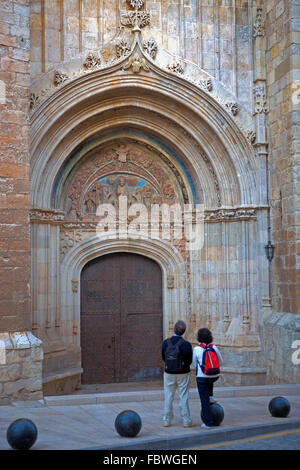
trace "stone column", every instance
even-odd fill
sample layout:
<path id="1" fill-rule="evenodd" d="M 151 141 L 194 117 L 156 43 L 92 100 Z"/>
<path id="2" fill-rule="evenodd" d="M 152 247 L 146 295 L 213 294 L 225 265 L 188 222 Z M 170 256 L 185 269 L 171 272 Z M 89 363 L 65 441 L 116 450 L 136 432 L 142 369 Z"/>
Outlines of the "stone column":
<path id="1" fill-rule="evenodd" d="M 8 0 L 0 4 L 1 29 L 0 34 L 0 154 L 0 247 L 0 381 L 0 400 L 6 402 L 12 399 L 34 399 L 42 397 L 41 386 L 41 366 L 42 356 L 41 343 L 28 331 L 31 327 L 30 259 L 29 197 L 30 191 L 29 160 L 29 123 L 28 119 L 30 78 L 29 71 L 30 49 L 30 34 L 29 21 L 30 13 L 29 0 L 18 1 Z"/>

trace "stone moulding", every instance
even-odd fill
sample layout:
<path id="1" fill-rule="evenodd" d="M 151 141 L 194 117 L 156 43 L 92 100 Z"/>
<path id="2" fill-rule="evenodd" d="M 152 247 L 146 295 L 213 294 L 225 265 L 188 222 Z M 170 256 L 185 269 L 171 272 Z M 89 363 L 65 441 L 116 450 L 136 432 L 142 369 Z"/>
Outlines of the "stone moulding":
<path id="1" fill-rule="evenodd" d="M 72 248 L 85 240 L 92 239 L 95 235 L 97 227 L 97 222 L 61 222 L 60 220 L 59 225 L 61 226 L 60 243 L 60 250 L 61 262 L 65 256 Z M 231 222 L 250 221 L 257 221 L 257 210 L 261 209 L 257 207 L 246 208 L 244 207 L 240 208 L 223 208 L 219 209 L 205 210 L 204 215 L 204 222 L 207 223 Z M 167 280 L 167 288 L 171 290 L 176 278 L 171 275 Z M 182 253 L 185 251 L 185 242 L 183 239 L 184 245 L 183 251 L 176 241 L 170 243 Z M 196 213 L 193 209 L 192 216 L 192 222 L 196 223 Z M 77 285 L 75 281 L 71 280 L 74 294 Z M 148 226 L 149 234 L 151 231 L 151 221 L 149 221 Z M 163 224 L 159 222 L 159 229 L 162 230 Z M 171 228 L 172 230 L 175 224 L 171 223 Z M 115 228 L 118 230 L 118 223 Z M 146 239 L 151 239 L 150 237 Z"/>
<path id="2" fill-rule="evenodd" d="M 227 208 L 225 209 L 221 208 L 221 209 L 210 211 L 205 211 L 205 222 L 218 221 L 232 221 L 249 220 L 257 218 L 257 208 Z"/>
<path id="3" fill-rule="evenodd" d="M 40 223 L 56 223 L 64 220 L 65 215 L 64 211 L 62 211 L 51 209 L 31 209 L 29 214 L 30 218 L 30 221 L 33 222 L 37 221 Z"/>
<path id="4" fill-rule="evenodd" d="M 30 210 L 30 222 L 47 223 L 52 223 L 60 225 L 64 230 L 77 229 L 87 231 L 96 231 L 97 225 L 96 221 L 66 221 L 65 218 L 65 212 L 51 209 L 46 209 L 42 210 Z M 218 221 L 222 221 L 226 220 L 231 221 L 252 219 L 256 219 L 258 210 L 267 208 L 263 206 L 261 207 L 254 207 L 248 208 L 242 207 L 207 209 L 204 212 L 204 218 L 205 222 Z M 195 222 L 195 212 L 193 215 L 193 219 Z M 149 223 L 149 227 L 151 227 L 150 222 Z"/>

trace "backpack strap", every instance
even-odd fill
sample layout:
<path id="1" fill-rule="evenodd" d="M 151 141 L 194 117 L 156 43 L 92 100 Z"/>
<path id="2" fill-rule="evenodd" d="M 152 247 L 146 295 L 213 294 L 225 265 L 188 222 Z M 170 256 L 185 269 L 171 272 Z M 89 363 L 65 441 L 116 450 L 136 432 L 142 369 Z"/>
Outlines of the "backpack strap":
<path id="1" fill-rule="evenodd" d="M 171 345 L 177 349 L 179 349 L 179 347 L 184 341 L 184 340 L 181 336 L 179 339 L 174 345 L 172 342 L 172 338 L 174 337 L 171 337 L 167 339 L 167 344 L 168 346 Z"/>
<path id="2" fill-rule="evenodd" d="M 179 350 L 180 345 L 183 344 L 184 340 L 181 336 L 177 342 L 174 346 L 178 347 Z"/>

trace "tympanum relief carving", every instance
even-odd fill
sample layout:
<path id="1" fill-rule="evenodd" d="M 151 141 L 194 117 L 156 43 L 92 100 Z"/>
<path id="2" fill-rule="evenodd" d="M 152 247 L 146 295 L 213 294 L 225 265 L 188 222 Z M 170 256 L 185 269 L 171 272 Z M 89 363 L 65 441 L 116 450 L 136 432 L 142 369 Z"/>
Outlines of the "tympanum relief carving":
<path id="1" fill-rule="evenodd" d="M 187 190 L 180 175 L 176 175 L 173 165 L 168 166 L 166 161 L 149 151 L 133 144 L 127 143 L 119 143 L 95 153 L 83 163 L 79 165 L 72 180 L 69 184 L 64 204 L 64 208 L 67 220 L 74 220 L 78 221 L 95 220 L 97 209 L 100 204 L 111 204 L 117 209 L 120 196 L 126 196 L 128 205 L 137 204 L 142 204 L 148 208 L 153 204 L 159 204 L 168 203 L 169 205 L 187 202 Z"/>

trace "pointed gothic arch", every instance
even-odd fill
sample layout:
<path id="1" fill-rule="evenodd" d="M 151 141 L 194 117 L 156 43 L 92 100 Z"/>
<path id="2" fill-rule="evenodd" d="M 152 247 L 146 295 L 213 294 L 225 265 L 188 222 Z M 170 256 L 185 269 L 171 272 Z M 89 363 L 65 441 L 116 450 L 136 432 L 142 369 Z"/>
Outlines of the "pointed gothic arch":
<path id="1" fill-rule="evenodd" d="M 126 250 L 154 258 L 162 266 L 164 283 L 163 291 L 164 299 L 164 335 L 168 334 L 173 320 L 184 314 L 188 320 L 188 336 L 194 341 L 194 333 L 200 320 L 213 327 L 217 339 L 224 347 L 230 365 L 232 349 L 241 356 L 253 351 L 253 367 L 238 372 L 242 381 L 245 374 L 261 377 L 264 370 L 258 352 L 260 348 L 260 298 L 265 297 L 269 273 L 260 261 L 263 257 L 263 235 L 266 228 L 266 207 L 261 205 L 257 187 L 260 175 L 253 146 L 249 143 L 244 126 L 250 126 L 250 117 L 240 104 L 235 106 L 233 98 L 217 81 L 206 76 L 206 88 L 201 80 L 192 80 L 157 63 L 145 53 L 139 38 L 136 35 L 130 54 L 107 66 L 78 72 L 78 60 L 68 64 L 61 64 L 60 77 L 65 75 L 69 78 L 54 86 L 52 81 L 58 77 L 54 70 L 33 85 L 35 99 L 31 119 L 32 147 L 31 163 L 32 185 L 31 197 L 32 211 L 33 279 L 33 325 L 41 325 L 39 335 L 47 345 L 48 332 L 53 328 L 55 333 L 49 342 L 49 358 L 57 343 L 68 353 L 80 370 L 79 321 L 79 282 L 80 270 L 84 263 L 104 253 Z M 185 201 L 192 204 L 203 203 L 205 211 L 205 247 L 201 254 L 186 253 L 186 246 L 143 240 L 126 244 L 123 240 L 100 242 L 94 234 L 95 221 L 79 217 L 68 219 L 64 195 L 78 169 L 94 154 L 104 152 L 106 146 L 118 145 L 125 142 L 152 150 L 157 162 L 168 167 L 178 185 L 185 190 Z M 189 65 L 195 76 L 205 76 L 204 72 L 195 66 Z M 45 374 L 51 373 L 55 363 L 48 360 Z M 229 383 L 236 372 L 229 366 L 227 372 Z"/>

